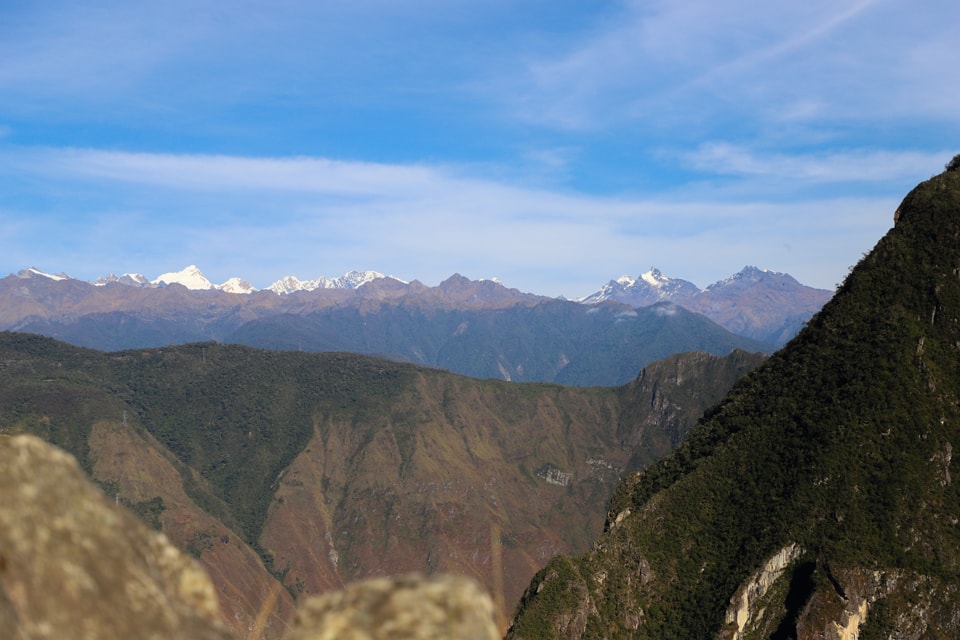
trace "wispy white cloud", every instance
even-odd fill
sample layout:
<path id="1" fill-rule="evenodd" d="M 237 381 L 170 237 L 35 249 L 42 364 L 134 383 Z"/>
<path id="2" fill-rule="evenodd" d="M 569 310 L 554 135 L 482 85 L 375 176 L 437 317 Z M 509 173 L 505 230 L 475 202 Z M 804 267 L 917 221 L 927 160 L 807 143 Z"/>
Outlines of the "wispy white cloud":
<path id="1" fill-rule="evenodd" d="M 745 146 L 719 142 L 704 143 L 694 152 L 685 155 L 685 159 L 695 168 L 703 172 L 788 180 L 803 184 L 818 183 L 869 182 L 901 181 L 906 176 L 915 176 L 920 168 L 928 167 L 938 170 L 951 153 L 947 150 L 931 152 L 872 150 L 817 152 L 809 154 L 764 153 Z"/>
<path id="2" fill-rule="evenodd" d="M 741 0 L 718 2 L 694 0 L 687 2 L 630 2 L 597 20 L 563 55 L 528 56 L 519 74 L 511 68 L 501 86 L 501 95 L 515 114 L 546 126 L 588 130 L 621 128 L 632 123 L 648 131 L 666 126 L 670 135 L 698 134 L 717 126 L 757 131 L 786 119 L 817 121 L 858 117 L 861 122 L 902 115 L 905 109 L 915 114 L 944 114 L 942 106 L 956 103 L 957 89 L 933 78 L 931 71 L 960 56 L 960 44 L 951 26 L 960 15 L 955 3 L 938 0 L 921 11 L 905 0 L 848 0 L 842 3 L 822 1 L 788 4 Z M 940 99 L 910 103 L 913 95 L 940 92 Z M 896 87 L 911 87 L 905 94 Z"/>
<path id="3" fill-rule="evenodd" d="M 192 263 L 214 265 L 208 275 L 219 282 L 237 274 L 263 286 L 284 275 L 337 275 L 351 268 L 371 268 L 434 283 L 456 271 L 472 277 L 501 277 L 508 285 L 546 294 L 582 295 L 622 272 L 639 273 L 652 265 L 704 285 L 729 275 L 748 262 L 790 273 L 807 282 L 831 287 L 848 266 L 888 228 L 895 201 L 888 199 L 809 199 L 803 202 L 721 201 L 707 196 L 678 202 L 656 197 L 605 197 L 518 186 L 464 173 L 462 168 L 339 162 L 314 158 L 259 158 L 110 152 L 86 149 L 0 149 L 0 166 L 8 177 L 37 180 L 60 196 L 46 208 L 57 215 L 64 206 L 73 209 L 70 227 L 50 226 L 41 214 L 34 229 L 15 229 L 9 240 L 47 257 L 42 268 L 61 271 L 65 245 L 77 263 L 91 264 L 91 278 L 105 271 L 167 271 Z M 746 159 L 741 170 L 760 171 L 762 159 Z M 24 218 L 26 213 L 8 209 L 0 220 Z M 792 170 L 786 158 L 779 172 Z"/>

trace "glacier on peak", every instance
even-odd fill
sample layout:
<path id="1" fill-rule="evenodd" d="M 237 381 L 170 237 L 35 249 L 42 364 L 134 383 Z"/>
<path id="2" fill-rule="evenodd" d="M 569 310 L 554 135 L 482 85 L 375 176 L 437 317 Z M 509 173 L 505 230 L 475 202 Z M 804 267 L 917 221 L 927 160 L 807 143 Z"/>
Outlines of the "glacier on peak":
<path id="1" fill-rule="evenodd" d="M 160 287 L 175 284 L 179 284 L 191 290 L 219 290 L 227 293 L 248 294 L 258 291 L 248 281 L 238 277 L 232 277 L 222 284 L 216 285 L 206 278 L 196 265 L 191 265 L 178 272 L 171 272 L 163 274 L 149 282 L 153 287 Z"/>
<path id="2" fill-rule="evenodd" d="M 220 290 L 228 293 L 245 294 L 253 293 L 257 291 L 247 280 L 237 277 L 232 277 L 222 284 L 215 287 Z"/>
<path id="3" fill-rule="evenodd" d="M 625 275 L 604 285 L 598 291 L 575 300 L 585 304 L 594 304 L 609 300 L 614 300 L 638 306 L 646 306 L 661 300 L 677 301 L 707 292 L 716 293 L 724 289 L 733 289 L 747 287 L 765 280 L 772 279 L 780 282 L 779 286 L 802 285 L 788 274 L 748 265 L 729 277 L 711 284 L 702 290 L 691 282 L 667 276 L 655 267 L 635 278 Z"/>
<path id="4" fill-rule="evenodd" d="M 222 284 L 213 284 L 196 265 L 190 265 L 182 270 L 164 273 L 151 280 L 138 273 L 124 273 L 121 277 L 113 273 L 101 276 L 89 284 L 100 287 L 112 284 L 118 284 L 140 288 L 160 288 L 175 284 L 180 285 L 190 290 L 215 290 L 237 294 L 251 294 L 259 291 L 249 281 L 238 277 L 231 277 Z M 410 284 L 392 276 L 388 276 L 376 271 L 358 271 L 354 270 L 335 278 L 320 277 L 313 280 L 302 281 L 294 276 L 287 276 L 270 285 L 266 290 L 281 295 L 302 291 L 311 291 L 315 289 L 354 289 L 379 279 L 389 279 L 404 284 Z M 64 274 L 55 275 L 46 273 L 34 267 L 18 271 L 16 275 L 20 278 L 42 277 L 56 281 L 74 279 Z"/>
<path id="5" fill-rule="evenodd" d="M 56 281 L 69 280 L 70 278 L 67 274 L 63 273 L 57 274 L 52 274 L 46 273 L 34 267 L 29 267 L 18 272 L 17 276 L 21 278 L 28 278 L 37 276 L 47 278 Z"/>
<path id="6" fill-rule="evenodd" d="M 267 289 L 281 295 L 291 294 L 300 291 L 312 291 L 318 289 L 356 289 L 363 285 L 375 280 L 387 278 L 408 284 L 392 276 L 387 276 L 376 271 L 350 271 L 342 276 L 330 279 L 322 276 L 312 280 L 301 281 L 294 276 L 287 276 L 270 285 Z"/>
<path id="7" fill-rule="evenodd" d="M 641 279 L 657 289 L 670 285 L 674 280 L 664 275 L 656 267 L 651 267 L 651 269 L 645 273 L 642 274 L 639 279 Z"/>
<path id="8" fill-rule="evenodd" d="M 152 286 L 149 280 L 141 274 L 137 273 L 126 273 L 121 276 L 112 273 L 100 277 L 92 283 L 96 286 L 104 286 L 111 283 L 117 283 L 129 286 L 147 288 Z"/>
<path id="9" fill-rule="evenodd" d="M 651 269 L 635 278 L 625 275 L 602 286 L 599 291 L 579 299 L 577 301 L 586 304 L 594 304 L 609 300 L 615 300 L 638 306 L 647 306 L 663 300 L 676 300 L 695 295 L 701 291 L 696 285 L 685 280 L 665 276 L 659 269 L 651 266 Z"/>
<path id="10" fill-rule="evenodd" d="M 179 284 L 191 290 L 200 290 L 213 289 L 214 285 L 205 277 L 196 265 L 191 265 L 178 272 L 170 272 L 162 274 L 150 282 L 156 286 L 161 286 L 173 284 Z"/>

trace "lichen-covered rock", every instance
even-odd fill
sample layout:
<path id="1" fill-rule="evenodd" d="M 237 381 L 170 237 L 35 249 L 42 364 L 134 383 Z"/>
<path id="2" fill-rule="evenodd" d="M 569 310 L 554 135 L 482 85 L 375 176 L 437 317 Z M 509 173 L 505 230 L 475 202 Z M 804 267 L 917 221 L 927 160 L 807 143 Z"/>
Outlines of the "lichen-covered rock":
<path id="1" fill-rule="evenodd" d="M 86 477 L 72 456 L 32 436 L 0 437 L 0 637 L 17 639 L 72 638 L 83 640 L 187 638 L 198 640 L 222 640 L 229 637 L 220 619 L 216 596 L 208 577 L 196 563 L 169 544 L 163 535 L 151 531 L 131 513 L 112 504 Z"/>
<path id="2" fill-rule="evenodd" d="M 292 631 L 284 640 L 493 640 L 499 637 L 494 621 L 494 608 L 491 598 L 470 579 L 451 575 L 426 578 L 414 574 L 395 578 L 377 578 L 356 583 L 343 590 L 311 598 L 298 610 Z"/>

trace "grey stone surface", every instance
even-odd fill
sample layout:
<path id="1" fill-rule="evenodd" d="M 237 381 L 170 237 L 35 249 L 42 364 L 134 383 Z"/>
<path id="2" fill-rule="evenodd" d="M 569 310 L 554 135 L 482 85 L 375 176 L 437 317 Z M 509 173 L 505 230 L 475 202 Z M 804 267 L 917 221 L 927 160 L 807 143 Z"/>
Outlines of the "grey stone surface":
<path id="1" fill-rule="evenodd" d="M 221 620 L 216 595 L 208 577 L 196 563 L 173 547 L 162 534 L 151 531 L 131 513 L 109 502 L 87 478 L 71 456 L 32 436 L 0 436 L 0 637 L 35 640 L 49 638 L 86 640 L 188 638 L 199 640 L 223 640 L 230 637 Z"/>

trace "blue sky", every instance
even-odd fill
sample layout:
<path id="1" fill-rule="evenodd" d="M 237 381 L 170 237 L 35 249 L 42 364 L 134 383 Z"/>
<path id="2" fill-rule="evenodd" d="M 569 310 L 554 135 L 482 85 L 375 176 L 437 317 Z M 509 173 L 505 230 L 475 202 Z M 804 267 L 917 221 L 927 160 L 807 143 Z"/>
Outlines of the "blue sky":
<path id="1" fill-rule="evenodd" d="M 621 274 L 639 275 L 651 266 L 704 287 L 749 265 L 790 273 L 806 284 L 831 289 L 890 227 L 896 206 L 912 185 L 937 173 L 960 148 L 959 4 L 954 0 L 810 0 L 800 3 L 736 0 L 683 1 L 393 0 L 233 2 L 104 0 L 81 2 L 3 0 L 0 11 L 0 276 L 29 266 L 91 280 L 106 273 L 139 272 L 150 278 L 196 263 L 214 283 L 239 275 L 261 288 L 288 274 L 304 279 L 369 269 L 433 285 L 456 272 L 472 278 L 499 277 L 507 286 L 547 295 L 583 296 Z"/>

